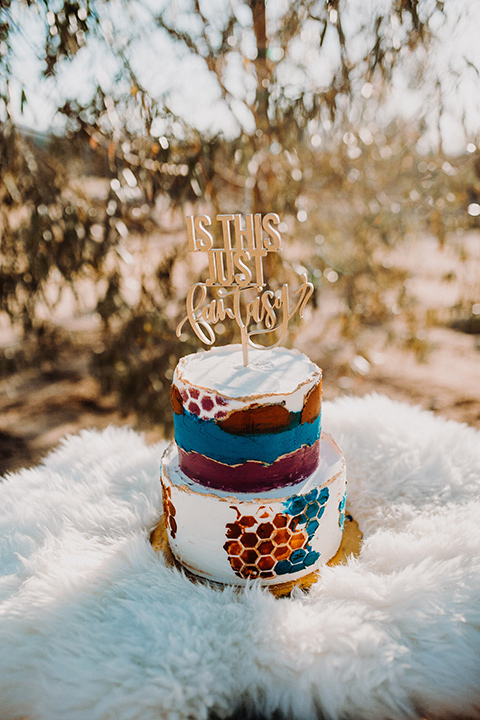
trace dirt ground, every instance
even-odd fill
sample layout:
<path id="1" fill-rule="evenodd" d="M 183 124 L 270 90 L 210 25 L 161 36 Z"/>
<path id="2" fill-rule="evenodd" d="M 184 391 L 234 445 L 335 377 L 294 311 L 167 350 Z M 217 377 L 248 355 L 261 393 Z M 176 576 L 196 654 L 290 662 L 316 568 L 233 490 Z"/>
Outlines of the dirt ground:
<path id="1" fill-rule="evenodd" d="M 115 396 L 102 396 L 96 381 L 88 371 L 92 348 L 87 342 L 81 352 L 64 350 L 61 357 L 61 370 L 30 369 L 0 380 L 0 474 L 36 464 L 68 434 L 77 432 L 84 428 L 104 428 L 109 425 L 128 425 L 145 433 L 147 443 L 161 439 L 161 430 L 132 415 L 119 413 Z M 394 344 L 372 353 L 368 361 L 363 357 L 352 357 L 347 374 L 344 366 L 330 364 L 324 378 L 324 398 L 329 401 L 344 393 L 360 396 L 372 392 L 384 394 L 393 399 L 422 407 L 446 418 L 465 423 L 480 429 L 480 336 L 452 330 L 443 323 L 432 326 L 425 331 L 423 339 L 429 350 L 421 363 L 413 353 Z M 473 251 L 468 269 L 457 273 L 457 283 L 445 280 L 456 261 L 456 255 L 445 251 L 439 252 L 434 239 L 403 249 L 404 259 L 412 269 L 412 281 L 420 315 L 429 310 L 439 315 L 457 302 L 459 294 L 465 291 L 468 277 L 473 277 L 477 287 L 480 276 L 480 235 L 476 234 L 467 239 Z M 322 323 L 308 322 L 297 337 L 296 346 L 322 365 L 321 340 L 316 329 Z"/>

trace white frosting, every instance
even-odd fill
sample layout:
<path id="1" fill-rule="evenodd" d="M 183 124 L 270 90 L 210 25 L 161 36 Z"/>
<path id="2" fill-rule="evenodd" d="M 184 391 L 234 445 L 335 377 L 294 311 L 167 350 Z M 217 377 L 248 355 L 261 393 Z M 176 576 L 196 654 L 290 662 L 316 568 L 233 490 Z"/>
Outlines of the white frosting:
<path id="1" fill-rule="evenodd" d="M 245 403 L 259 403 L 284 402 L 288 410 L 296 413 L 302 409 L 304 398 L 308 391 L 321 379 L 322 371 L 302 353 L 281 347 L 263 350 L 248 348 L 248 366 L 243 365 L 242 345 L 234 344 L 185 356 L 179 362 L 174 373 L 174 382 L 180 390 L 191 387 L 200 388 L 210 393 L 220 395 L 228 399 L 228 410 L 243 407 Z"/>
<path id="2" fill-rule="evenodd" d="M 227 524 L 237 521 L 239 509 L 241 514 L 259 517 L 259 513 L 266 513 L 270 518 L 279 513 L 285 513 L 285 504 L 292 496 L 306 495 L 315 488 L 329 487 L 329 497 L 325 504 L 325 510 L 319 521 L 319 525 L 311 541 L 310 548 L 321 554 L 316 563 L 296 573 L 288 573 L 260 581 L 264 586 L 295 580 L 312 572 L 332 558 L 340 547 L 342 532 L 339 523 L 339 505 L 344 495 L 346 483 L 345 462 L 341 451 L 330 436 L 322 434 L 319 466 L 311 476 L 296 485 L 266 492 L 260 497 L 256 494 L 242 494 L 238 496 L 200 486 L 182 473 L 178 465 L 178 454 L 174 442 L 169 446 L 162 460 L 162 479 L 175 509 L 175 533 L 167 525 L 170 546 L 174 555 L 185 567 L 198 576 L 219 582 L 244 585 L 247 581 L 237 575 L 231 565 L 224 546 L 227 540 Z"/>

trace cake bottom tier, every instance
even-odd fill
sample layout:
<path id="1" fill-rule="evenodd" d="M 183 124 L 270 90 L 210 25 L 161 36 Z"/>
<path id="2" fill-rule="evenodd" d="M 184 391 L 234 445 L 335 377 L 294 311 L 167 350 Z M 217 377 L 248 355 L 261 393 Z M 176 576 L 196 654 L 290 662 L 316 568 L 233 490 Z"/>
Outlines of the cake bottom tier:
<path id="1" fill-rule="evenodd" d="M 334 556 L 341 543 L 345 515 L 346 483 L 345 461 L 339 448 L 329 435 L 321 433 L 319 466 L 310 476 L 295 485 L 259 493 L 228 493 L 202 486 L 180 471 L 177 446 L 173 442 L 167 449 L 162 460 L 162 481 L 165 519 L 170 547 L 175 558 L 188 570 L 199 577 L 225 584 L 243 585 L 250 579 L 259 579 L 262 585 L 273 585 L 296 580 L 315 571 Z"/>

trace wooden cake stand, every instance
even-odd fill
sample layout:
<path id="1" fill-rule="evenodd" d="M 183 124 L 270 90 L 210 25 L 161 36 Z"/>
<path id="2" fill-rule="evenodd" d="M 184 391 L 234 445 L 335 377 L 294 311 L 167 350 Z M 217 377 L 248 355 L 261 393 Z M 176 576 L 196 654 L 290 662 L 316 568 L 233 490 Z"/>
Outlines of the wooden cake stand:
<path id="1" fill-rule="evenodd" d="M 357 523 L 346 509 L 345 522 L 341 545 L 335 556 L 326 563 L 328 567 L 344 564 L 349 557 L 359 555 L 363 535 Z M 163 516 L 151 534 L 150 541 L 155 551 L 163 554 L 168 564 L 176 566 L 184 570 L 185 574 L 193 581 L 207 583 L 217 587 L 224 587 L 221 583 L 212 582 L 199 577 L 189 571 L 176 561 L 169 546 L 167 532 Z M 306 590 L 317 581 L 321 573 L 321 568 L 299 579 L 267 586 L 274 596 L 279 597 L 289 595 L 294 587 Z M 241 589 L 242 585 L 237 587 Z"/>

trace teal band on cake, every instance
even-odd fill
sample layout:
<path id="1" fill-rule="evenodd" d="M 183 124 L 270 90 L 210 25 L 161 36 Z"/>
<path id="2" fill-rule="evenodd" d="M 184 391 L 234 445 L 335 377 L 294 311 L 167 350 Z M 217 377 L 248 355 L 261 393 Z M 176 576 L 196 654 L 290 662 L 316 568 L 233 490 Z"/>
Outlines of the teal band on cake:
<path id="1" fill-rule="evenodd" d="M 293 452 L 306 445 L 311 447 L 316 442 L 320 435 L 321 423 L 321 415 L 311 422 L 301 422 L 301 413 L 291 413 L 291 420 L 289 426 L 280 432 L 256 434 L 235 435 L 224 431 L 218 423 L 213 420 L 200 419 L 186 410 L 181 414 L 174 414 L 175 439 L 178 446 L 187 452 L 194 452 L 226 464 L 233 465 L 250 461 L 259 461 L 270 465 L 283 455 Z"/>

